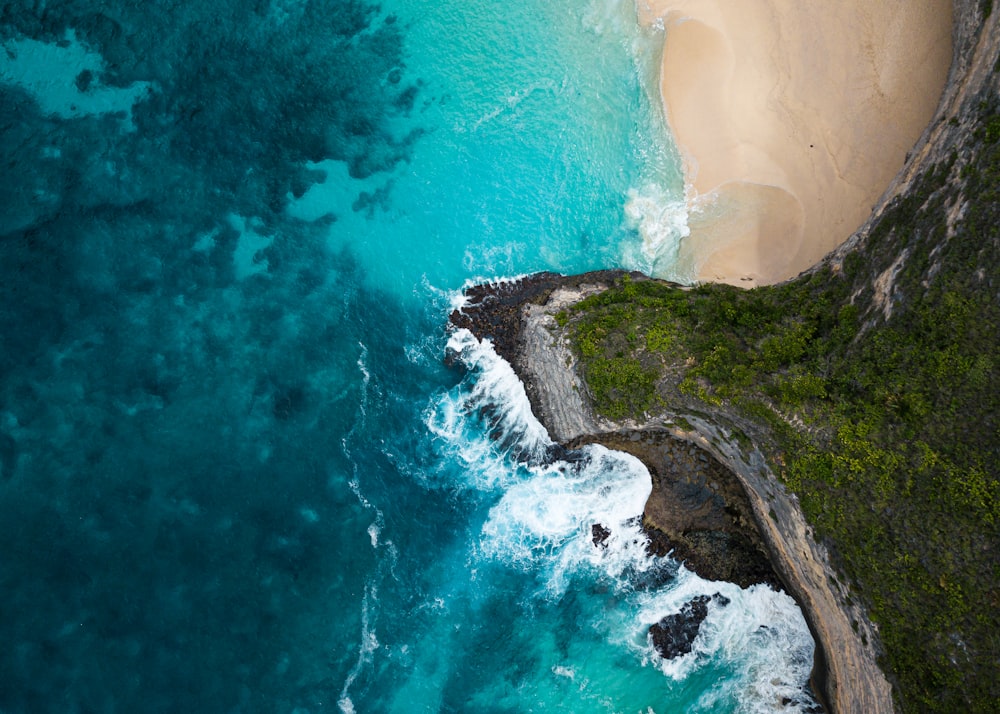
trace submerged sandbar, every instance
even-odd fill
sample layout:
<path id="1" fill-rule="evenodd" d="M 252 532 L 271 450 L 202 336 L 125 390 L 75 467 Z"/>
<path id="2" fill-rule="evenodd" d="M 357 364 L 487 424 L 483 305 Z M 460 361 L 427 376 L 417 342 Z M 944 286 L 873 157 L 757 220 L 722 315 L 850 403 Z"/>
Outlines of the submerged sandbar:
<path id="1" fill-rule="evenodd" d="M 807 0 L 650 0 L 641 4 L 644 22 L 662 22 L 666 32 L 660 87 L 669 124 L 684 161 L 691 233 L 680 249 L 680 268 L 697 279 L 749 286 L 779 282 L 805 270 L 849 237 L 865 220 L 936 112 L 952 59 L 952 3 L 945 0 L 846 0 L 832 3 Z"/>

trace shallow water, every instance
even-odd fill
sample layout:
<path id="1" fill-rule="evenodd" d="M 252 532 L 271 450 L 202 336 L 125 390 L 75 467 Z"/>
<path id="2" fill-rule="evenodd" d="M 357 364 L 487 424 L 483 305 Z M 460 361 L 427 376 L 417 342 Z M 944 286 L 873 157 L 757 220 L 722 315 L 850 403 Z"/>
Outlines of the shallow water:
<path id="1" fill-rule="evenodd" d="M 548 269 L 566 272 L 620 266 L 671 276 L 676 243 L 684 236 L 682 183 L 655 98 L 656 33 L 640 31 L 629 3 L 525 2 L 513 8 L 478 2 L 314 2 L 226 2 L 177 4 L 13 4 L 0 13 L 0 143 L 11 179 L 0 184 L 0 584 L 6 597 L 0 620 L 0 712 L 93 711 L 771 711 L 785 698 L 802 701 L 813 646 L 798 609 L 784 594 L 702 581 L 674 563 L 646 558 L 635 522 L 651 484 L 640 463 L 593 446 L 571 462 L 552 462 L 515 376 L 488 348 L 446 328 L 446 316 L 467 281 Z M 654 654 L 645 631 L 699 593 L 729 597 L 726 607 L 713 606 L 691 654 L 667 664 Z M 608 549 L 595 549 L 589 533 L 594 521 L 612 528 Z M 450 349 L 465 367 L 447 368 L 442 360 Z"/>

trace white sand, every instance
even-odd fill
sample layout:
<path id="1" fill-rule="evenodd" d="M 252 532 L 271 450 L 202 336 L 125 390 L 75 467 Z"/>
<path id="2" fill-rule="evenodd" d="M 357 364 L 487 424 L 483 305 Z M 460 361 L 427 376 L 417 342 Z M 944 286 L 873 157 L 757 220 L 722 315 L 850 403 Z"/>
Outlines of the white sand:
<path id="1" fill-rule="evenodd" d="M 942 0 L 638 0 L 643 21 L 664 23 L 666 36 L 660 84 L 667 118 L 685 163 L 691 234 L 681 248 L 680 261 L 698 279 L 751 286 L 782 281 L 811 266 L 860 227 L 936 111 L 951 61 L 952 3 Z"/>

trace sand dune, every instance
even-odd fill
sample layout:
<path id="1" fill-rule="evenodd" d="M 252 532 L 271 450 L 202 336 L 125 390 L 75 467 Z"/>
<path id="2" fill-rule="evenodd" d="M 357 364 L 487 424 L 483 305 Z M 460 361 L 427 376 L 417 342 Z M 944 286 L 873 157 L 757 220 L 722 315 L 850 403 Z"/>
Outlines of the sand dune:
<path id="1" fill-rule="evenodd" d="M 660 84 L 667 118 L 685 163 L 691 235 L 681 248 L 681 264 L 700 279 L 748 285 L 773 283 L 798 274 L 845 240 L 863 222 L 935 112 L 951 61 L 952 5 L 944 0 L 683 0 L 640 0 L 643 21 L 663 23 L 666 33 Z"/>

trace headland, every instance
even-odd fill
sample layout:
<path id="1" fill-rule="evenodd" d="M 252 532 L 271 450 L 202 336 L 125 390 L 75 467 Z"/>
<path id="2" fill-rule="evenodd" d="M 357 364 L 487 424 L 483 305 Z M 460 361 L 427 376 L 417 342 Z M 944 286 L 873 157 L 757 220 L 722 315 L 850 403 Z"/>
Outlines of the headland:
<path id="1" fill-rule="evenodd" d="M 533 411 L 555 441 L 571 449 L 592 442 L 633 454 L 649 468 L 654 486 L 643 512 L 643 525 L 654 551 L 671 551 L 705 579 L 726 579 L 746 586 L 757 582 L 782 587 L 798 601 L 817 645 L 810 688 L 829 711 L 874 714 L 893 711 L 890 686 L 877 663 L 876 637 L 859 606 L 850 602 L 823 545 L 814 539 L 796 499 L 777 482 L 757 448 L 746 450 L 736 443 L 731 430 L 703 414 L 662 412 L 648 421 L 606 419 L 595 412 L 571 351 L 569 330 L 558 325 L 557 315 L 586 297 L 604 291 L 626 274 L 610 270 L 572 276 L 540 273 L 518 281 L 479 285 L 467 290 L 468 305 L 452 313 L 450 323 L 491 340 L 497 353 L 511 364 L 523 382 Z M 630 279 L 649 279 L 635 272 Z"/>

